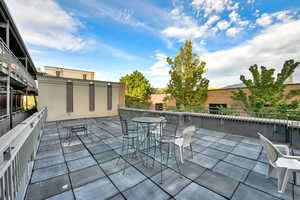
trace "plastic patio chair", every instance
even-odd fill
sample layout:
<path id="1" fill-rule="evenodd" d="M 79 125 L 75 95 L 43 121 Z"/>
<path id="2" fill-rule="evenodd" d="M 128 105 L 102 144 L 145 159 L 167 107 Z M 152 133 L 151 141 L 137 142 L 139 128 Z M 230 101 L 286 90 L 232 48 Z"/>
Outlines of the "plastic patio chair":
<path id="1" fill-rule="evenodd" d="M 186 147 L 190 147 L 192 158 L 193 159 L 192 145 L 191 142 L 192 136 L 195 132 L 196 131 L 196 127 L 194 126 L 189 126 L 184 129 L 181 137 L 179 137 L 175 138 L 175 141 L 174 141 L 177 146 L 179 146 L 179 149 L 181 162 L 183 165 L 184 161 L 183 156 L 185 146 Z"/>
<path id="2" fill-rule="evenodd" d="M 288 180 L 290 173 L 294 172 L 294 178 L 296 177 L 295 175 L 296 171 L 300 171 L 300 156 L 290 156 L 288 152 L 289 152 L 289 150 L 288 146 L 284 145 L 275 145 L 269 140 L 265 137 L 262 134 L 258 133 L 260 139 L 263 147 L 266 152 L 269 163 L 268 177 L 270 176 L 272 168 L 273 168 L 277 169 L 278 187 L 278 192 L 280 193 L 284 193 L 287 185 Z M 286 148 L 287 154 L 287 155 L 282 154 L 279 150 L 279 146 L 280 147 Z"/>

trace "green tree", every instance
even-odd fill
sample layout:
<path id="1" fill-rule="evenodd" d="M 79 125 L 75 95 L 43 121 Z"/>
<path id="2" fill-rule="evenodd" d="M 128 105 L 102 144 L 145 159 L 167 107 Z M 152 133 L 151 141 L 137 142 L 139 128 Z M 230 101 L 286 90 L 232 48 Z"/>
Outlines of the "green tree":
<path id="1" fill-rule="evenodd" d="M 244 75 L 240 75 L 240 80 L 245 84 L 249 91 L 248 93 L 247 93 L 240 89 L 236 92 L 233 92 L 232 99 L 236 101 L 236 105 L 242 107 L 244 111 L 253 112 L 275 112 L 273 111 L 283 112 L 287 110 L 292 110 L 298 108 L 300 103 L 299 99 L 294 100 L 289 103 L 287 101 L 296 96 L 300 95 L 300 89 L 296 90 L 290 90 L 289 93 L 285 93 L 286 86 L 285 82 L 294 72 L 300 63 L 293 60 L 286 60 L 282 68 L 280 74 L 279 72 L 275 78 L 274 74 L 275 70 L 274 68 L 268 69 L 262 65 L 259 70 L 259 68 L 256 64 L 250 67 L 249 70 L 252 76 L 252 79 L 246 79 Z"/>
<path id="2" fill-rule="evenodd" d="M 203 77 L 203 75 L 206 71 L 205 67 L 206 63 L 200 60 L 199 56 L 192 51 L 192 41 L 188 40 L 185 43 L 184 47 L 181 47 L 174 59 L 168 57 L 167 61 L 171 68 L 169 72 L 170 76 L 170 80 L 167 86 L 167 93 L 171 94 L 170 98 L 175 98 L 177 106 L 196 106 L 203 104 L 207 97 L 207 91 L 209 82 L 210 81 Z"/>
<path id="3" fill-rule="evenodd" d="M 137 105 L 142 104 L 146 104 L 150 103 L 150 96 L 152 92 L 152 88 L 149 82 L 144 76 L 142 73 L 136 70 L 132 73 L 124 76 L 120 78 L 120 82 L 125 84 L 125 101 L 126 105 L 130 105 L 134 104 Z"/>

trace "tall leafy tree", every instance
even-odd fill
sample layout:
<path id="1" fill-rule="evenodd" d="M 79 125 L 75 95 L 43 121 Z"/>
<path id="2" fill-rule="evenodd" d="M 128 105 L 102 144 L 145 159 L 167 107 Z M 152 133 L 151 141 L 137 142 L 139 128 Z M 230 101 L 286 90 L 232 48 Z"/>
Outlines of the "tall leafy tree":
<path id="1" fill-rule="evenodd" d="M 175 98 L 177 106 L 192 106 L 199 105 L 203 104 L 207 97 L 207 93 L 209 81 L 202 76 L 206 71 L 205 67 L 206 63 L 200 60 L 199 56 L 193 52 L 192 45 L 192 41 L 187 40 L 184 45 L 173 59 L 168 57 L 167 61 L 171 68 L 169 72 L 170 76 L 170 80 L 167 86 L 167 92 L 171 94 L 171 98 Z"/>
<path id="2" fill-rule="evenodd" d="M 120 82 L 125 84 L 125 102 L 127 105 L 132 104 L 146 104 L 150 103 L 150 96 L 152 92 L 152 88 L 149 82 L 142 73 L 136 70 L 132 73 L 124 76 L 120 78 Z"/>
<path id="3" fill-rule="evenodd" d="M 296 90 L 290 90 L 289 93 L 285 93 L 286 86 L 285 81 L 292 75 L 300 63 L 293 60 L 286 60 L 281 71 L 281 72 L 274 76 L 275 68 L 268 69 L 262 65 L 259 70 L 259 68 L 256 64 L 250 67 L 249 70 L 252 76 L 252 79 L 246 79 L 244 75 L 240 75 L 240 80 L 245 84 L 249 91 L 250 92 L 246 92 L 240 89 L 236 92 L 233 92 L 232 99 L 236 101 L 237 105 L 241 106 L 245 111 L 260 112 L 266 112 L 271 109 L 276 110 L 281 110 L 296 109 L 299 107 L 300 99 L 293 100 L 290 104 L 287 101 L 296 96 L 300 95 L 300 89 Z"/>

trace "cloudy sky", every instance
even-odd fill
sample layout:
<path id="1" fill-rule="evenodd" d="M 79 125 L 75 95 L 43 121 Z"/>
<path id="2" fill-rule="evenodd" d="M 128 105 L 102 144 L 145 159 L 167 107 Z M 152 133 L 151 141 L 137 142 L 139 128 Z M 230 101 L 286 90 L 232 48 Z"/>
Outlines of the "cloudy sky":
<path id="1" fill-rule="evenodd" d="M 293 59 L 300 60 L 300 0 L 152 0 L 21 0 L 6 0 L 7 4 L 37 66 L 58 66 L 95 71 L 97 79 L 104 80 L 117 81 L 121 76 L 134 70 L 142 71 L 154 87 L 164 87 L 169 79 L 168 73 L 169 67 L 165 61 L 167 56 L 173 57 L 186 39 L 192 39 L 194 43 L 194 49 L 207 64 L 207 77 L 210 81 L 210 87 L 219 87 L 239 83 L 239 74 L 248 74 L 247 70 L 251 64 L 259 64 L 280 69 L 285 59 Z M 294 81 L 300 81 L 300 69 L 295 75 Z"/>

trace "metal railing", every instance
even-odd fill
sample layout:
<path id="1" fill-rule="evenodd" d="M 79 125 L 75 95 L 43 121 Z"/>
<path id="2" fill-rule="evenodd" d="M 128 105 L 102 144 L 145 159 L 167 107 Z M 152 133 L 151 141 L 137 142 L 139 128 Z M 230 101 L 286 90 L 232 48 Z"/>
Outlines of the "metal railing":
<path id="1" fill-rule="evenodd" d="M 124 114 L 130 118 L 138 116 L 147 116 L 151 115 L 156 116 L 177 116 L 179 119 L 179 125 L 183 126 L 191 123 L 195 125 L 199 128 L 202 128 L 222 132 L 244 136 L 249 137 L 257 137 L 257 132 L 259 132 L 276 142 L 283 143 L 289 143 L 293 147 L 300 149 L 300 121 L 296 121 L 292 116 L 289 116 L 285 119 L 279 118 L 267 118 L 247 116 L 243 116 L 231 115 L 215 114 L 200 112 L 196 112 L 156 111 L 152 109 L 131 108 L 119 107 L 119 114 Z"/>
<path id="2" fill-rule="evenodd" d="M 1 64 L 8 70 L 9 67 L 11 71 L 11 73 L 13 73 L 27 85 L 32 88 L 37 88 L 36 82 L 35 81 L 31 75 L 27 72 L 25 67 L 19 60 L 10 50 L 6 45 L 4 41 L 0 38 L 0 64 Z"/>
<path id="3" fill-rule="evenodd" d="M 227 116 L 234 116 L 260 118 L 276 119 L 289 120 L 300 121 L 300 110 L 287 110 L 270 108 L 256 109 L 255 108 L 246 110 L 246 109 L 236 107 L 236 108 L 213 107 L 193 106 L 180 107 L 172 106 L 165 107 L 160 111 L 177 112 L 202 113 L 203 114 L 213 114 Z M 131 108 L 138 109 L 151 110 L 155 110 L 155 108 L 148 105 L 136 105 L 132 104 L 132 105 L 121 106 L 121 108 Z"/>
<path id="4" fill-rule="evenodd" d="M 30 178 L 33 165 L 33 161 L 36 154 L 39 143 L 40 135 L 44 126 L 45 121 L 47 116 L 47 108 L 45 108 L 38 112 L 37 112 L 30 117 L 25 120 L 10 131 L 6 134 L 0 138 L 0 200 L 6 200 L 23 199 L 25 194 L 26 189 Z"/>

